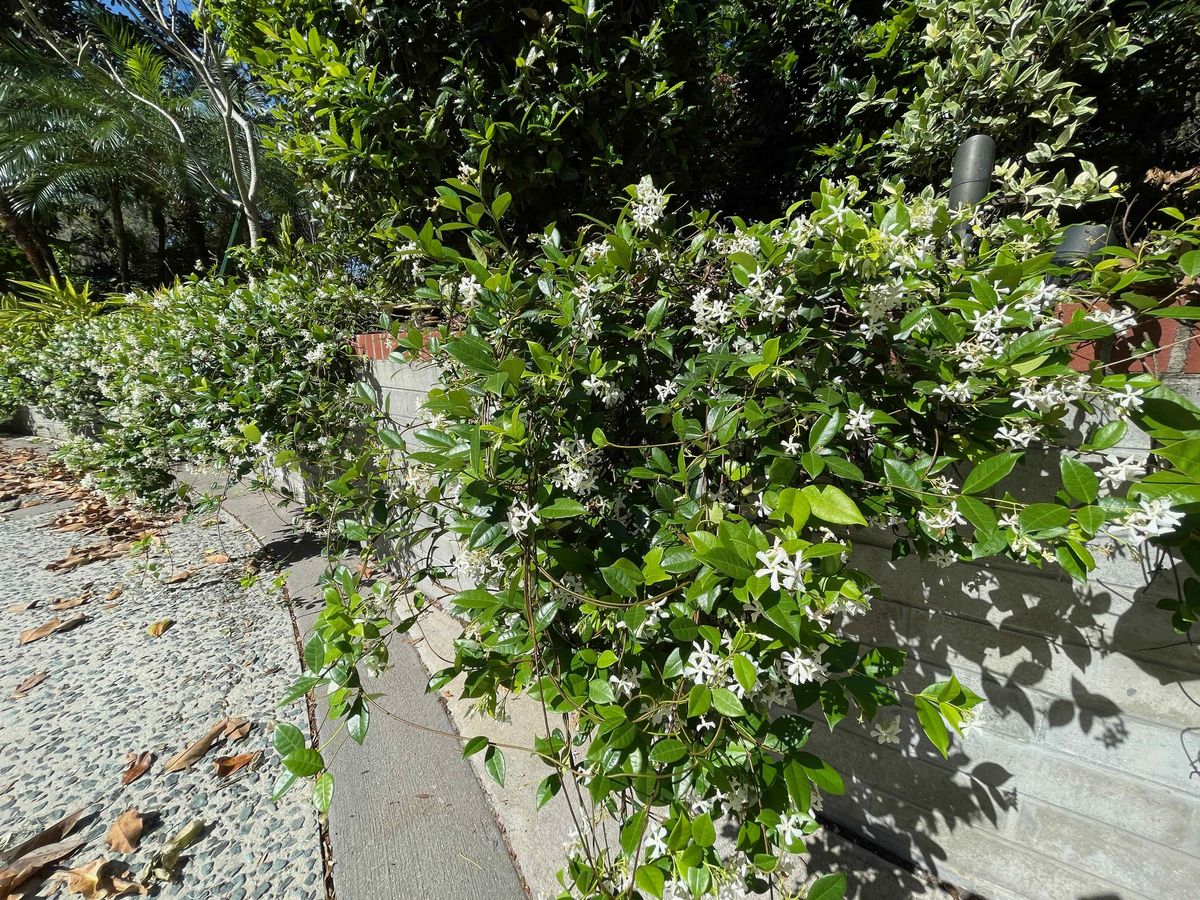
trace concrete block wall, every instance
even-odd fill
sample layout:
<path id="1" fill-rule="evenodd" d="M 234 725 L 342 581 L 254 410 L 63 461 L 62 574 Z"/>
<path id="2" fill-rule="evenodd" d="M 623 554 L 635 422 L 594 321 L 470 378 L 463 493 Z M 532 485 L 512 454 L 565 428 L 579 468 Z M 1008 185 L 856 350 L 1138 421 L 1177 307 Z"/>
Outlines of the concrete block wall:
<path id="1" fill-rule="evenodd" d="M 906 649 L 911 656 L 900 686 L 913 692 L 952 673 L 987 700 L 969 737 L 955 740 L 945 761 L 920 736 L 915 717 L 905 716 L 900 747 L 878 744 L 856 722 L 842 722 L 834 739 L 818 725 L 811 742 L 816 753 L 826 749 L 847 780 L 846 795 L 826 798 L 826 816 L 866 840 L 961 888 L 995 900 L 1189 900 L 1200 895 L 1200 654 L 1171 630 L 1166 614 L 1154 608 L 1155 601 L 1175 590 L 1176 566 L 1170 562 L 1151 579 L 1151 566 L 1120 556 L 1104 559 L 1087 588 L 1074 584 L 1056 565 L 1040 569 L 1013 563 L 961 564 L 941 570 L 912 557 L 891 562 L 889 534 L 859 534 L 859 556 L 883 587 L 871 613 L 853 622 L 856 637 Z M 436 366 L 375 360 L 371 370 L 381 401 L 402 428 L 414 425 L 427 389 L 438 380 Z M 1045 458 L 1042 472 L 1003 487 L 1035 493 L 1058 485 L 1057 461 Z M 1145 437 L 1132 433 L 1115 453 L 1145 452 Z M 1173 384 L 1194 397 L 1200 394 L 1197 379 Z M 452 547 L 437 554 L 449 560 Z"/>

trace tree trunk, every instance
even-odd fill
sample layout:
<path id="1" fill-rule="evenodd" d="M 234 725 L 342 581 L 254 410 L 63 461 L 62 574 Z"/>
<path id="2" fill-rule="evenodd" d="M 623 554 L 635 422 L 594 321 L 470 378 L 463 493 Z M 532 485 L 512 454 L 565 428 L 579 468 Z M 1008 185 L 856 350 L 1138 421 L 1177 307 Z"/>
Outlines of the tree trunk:
<path id="1" fill-rule="evenodd" d="M 195 198 L 189 192 L 183 201 L 183 223 L 190 243 L 197 256 L 197 269 L 206 269 L 211 261 L 211 255 L 208 245 L 204 219 Z"/>
<path id="2" fill-rule="evenodd" d="M 0 225 L 11 234 L 26 257 L 37 278 L 42 281 L 48 281 L 55 272 L 55 267 L 48 261 L 44 252 L 37 239 L 33 226 L 16 212 L 8 195 L 0 191 Z"/>
<path id="3" fill-rule="evenodd" d="M 115 180 L 110 183 L 110 210 L 116 248 L 118 256 L 119 285 L 122 290 L 128 290 L 130 281 L 128 235 L 126 231 L 120 193 L 119 184 Z"/>
<path id="4" fill-rule="evenodd" d="M 167 220 L 161 203 L 155 202 L 151 207 L 151 218 L 157 234 L 156 260 L 157 266 L 157 279 L 160 284 L 165 284 L 167 280 L 166 249 L 167 237 Z"/>

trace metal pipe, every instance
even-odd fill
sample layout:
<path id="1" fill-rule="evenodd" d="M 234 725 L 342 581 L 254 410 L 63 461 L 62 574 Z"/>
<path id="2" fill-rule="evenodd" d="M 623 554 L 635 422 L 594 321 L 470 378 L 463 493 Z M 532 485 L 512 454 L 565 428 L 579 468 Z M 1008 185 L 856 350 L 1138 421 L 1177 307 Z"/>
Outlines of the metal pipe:
<path id="1" fill-rule="evenodd" d="M 995 161 L 996 145 L 991 136 L 976 134 L 966 139 L 958 148 L 953 159 L 950 195 L 950 208 L 954 211 L 977 205 L 990 191 Z M 970 232 L 966 223 L 955 226 L 954 232 L 962 242 L 967 242 Z"/>
<path id="2" fill-rule="evenodd" d="M 1111 230 L 1109 226 L 1093 224 L 1079 224 L 1071 226 L 1065 230 L 1062 240 L 1057 247 L 1052 262 L 1056 265 L 1070 265 L 1096 256 L 1099 250 L 1111 243 Z"/>

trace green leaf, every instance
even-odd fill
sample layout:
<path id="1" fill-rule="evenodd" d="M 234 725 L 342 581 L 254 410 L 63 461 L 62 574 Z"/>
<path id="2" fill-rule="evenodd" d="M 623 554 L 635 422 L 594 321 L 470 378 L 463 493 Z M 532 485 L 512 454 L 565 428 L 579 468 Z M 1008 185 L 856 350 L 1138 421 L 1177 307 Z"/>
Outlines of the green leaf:
<path id="1" fill-rule="evenodd" d="M 377 430 L 377 434 L 380 441 L 386 448 L 396 450 L 405 450 L 406 444 L 400 433 L 390 428 L 381 427 Z"/>
<path id="2" fill-rule="evenodd" d="M 315 781 L 312 794 L 313 803 L 318 812 L 324 814 L 329 811 L 334 793 L 334 776 L 328 772 L 323 772 Z"/>
<path id="3" fill-rule="evenodd" d="M 324 679 L 314 676 L 303 676 L 297 680 L 282 700 L 276 706 L 281 708 L 290 704 L 303 697 L 317 685 L 321 683 Z"/>
<path id="4" fill-rule="evenodd" d="M 274 731 L 273 740 L 274 748 L 281 757 L 285 757 L 292 753 L 305 747 L 307 743 L 302 732 L 297 727 L 287 723 L 278 723 Z"/>
<path id="5" fill-rule="evenodd" d="M 802 489 L 802 493 L 808 501 L 812 515 L 828 523 L 848 525 L 867 525 L 866 521 L 856 505 L 843 491 L 833 485 L 820 488 L 814 485 L 808 485 Z"/>
<path id="6" fill-rule="evenodd" d="M 446 351 L 455 359 L 470 369 L 481 372 L 495 372 L 497 368 L 496 360 L 491 348 L 479 338 L 468 335 L 446 344 Z"/>
<path id="7" fill-rule="evenodd" d="M 347 717 L 347 729 L 350 736 L 357 744 L 363 744 L 368 731 L 370 714 L 365 700 L 360 698 L 354 705 L 352 713 Z"/>
<path id="8" fill-rule="evenodd" d="M 657 764 L 669 764 L 684 758 L 687 754 L 687 746 L 676 738 L 665 738 L 654 745 L 649 754 L 650 760 Z"/>
<path id="9" fill-rule="evenodd" d="M 616 699 L 609 682 L 604 679 L 594 679 L 589 682 L 588 691 L 588 697 L 593 703 L 602 704 L 614 704 Z"/>
<path id="10" fill-rule="evenodd" d="M 302 748 L 291 752 L 282 758 L 282 762 L 286 769 L 298 777 L 308 777 L 316 774 L 324 769 L 324 762 L 321 754 L 316 749 Z"/>
<path id="11" fill-rule="evenodd" d="M 714 845 L 716 837 L 715 829 L 711 817 L 708 813 L 702 813 L 692 819 L 692 837 L 696 844 L 706 848 Z"/>
<path id="12" fill-rule="evenodd" d="M 605 581 L 616 594 L 628 598 L 637 597 L 639 586 L 644 583 L 644 577 L 640 567 L 628 559 L 622 558 L 612 565 L 601 568 L 601 573 Z"/>
<path id="13" fill-rule="evenodd" d="M 694 718 L 707 712 L 711 706 L 712 698 L 711 689 L 705 684 L 695 684 L 689 692 L 687 710 L 687 718 Z"/>
<path id="14" fill-rule="evenodd" d="M 490 742 L 488 738 L 484 736 L 474 736 L 464 743 L 462 754 L 462 758 L 466 759 L 489 746 Z"/>
<path id="15" fill-rule="evenodd" d="M 540 809 L 544 806 L 560 791 L 562 783 L 561 776 L 557 773 L 553 773 L 541 781 L 536 791 L 535 798 L 535 808 Z"/>
<path id="16" fill-rule="evenodd" d="M 949 735 L 937 703 L 924 697 L 918 696 L 914 701 L 919 721 L 926 735 L 943 757 L 947 757 L 949 745 Z"/>
<path id="17" fill-rule="evenodd" d="M 585 507 L 577 501 L 569 498 L 559 498 L 538 511 L 541 519 L 563 519 L 585 515 L 587 511 Z"/>
<path id="18" fill-rule="evenodd" d="M 1181 254 L 1179 261 L 1180 267 L 1184 274 L 1190 277 L 1195 277 L 1200 274 L 1200 250 L 1192 250 Z"/>
<path id="19" fill-rule="evenodd" d="M 485 769 L 489 776 L 498 784 L 502 787 L 504 786 L 506 771 L 506 762 L 503 752 L 498 748 L 490 745 L 485 755 Z"/>
<path id="20" fill-rule="evenodd" d="M 1047 503 L 1035 503 L 1025 508 L 1019 515 L 1019 522 L 1022 529 L 1027 532 L 1036 532 L 1065 526 L 1071 519 L 1070 510 L 1057 504 Z"/>
<path id="21" fill-rule="evenodd" d="M 971 471 L 962 487 L 962 494 L 973 494 L 981 492 L 991 487 L 1009 474 L 1021 456 L 1014 453 L 1005 453 L 985 459 L 981 462 Z"/>
<path id="22" fill-rule="evenodd" d="M 635 873 L 635 881 L 639 889 L 656 898 L 662 898 L 665 886 L 665 875 L 662 869 L 648 864 L 639 866 Z"/>
<path id="23" fill-rule="evenodd" d="M 773 511 L 774 518 L 788 523 L 793 527 L 798 529 L 804 526 L 811 512 L 809 502 L 799 489 L 789 487 L 779 492 L 778 498 Z"/>
<path id="24" fill-rule="evenodd" d="M 806 900 L 842 900 L 848 887 L 847 876 L 842 873 L 835 873 L 818 878 L 810 887 L 806 896 Z"/>
<path id="25" fill-rule="evenodd" d="M 657 329 L 662 322 L 665 315 L 667 301 L 667 297 L 662 297 L 654 303 L 646 313 L 645 320 L 647 327 L 652 330 Z"/>
<path id="26" fill-rule="evenodd" d="M 279 800 L 300 780 L 297 776 L 285 770 L 278 775 L 272 787 L 271 798 L 274 802 Z"/>
<path id="27" fill-rule="evenodd" d="M 1078 459 L 1064 455 L 1060 458 L 1060 469 L 1064 487 L 1071 496 L 1085 503 L 1089 503 L 1097 498 L 1099 490 L 1099 484 L 1096 475 L 1087 464 Z"/>
<path id="28" fill-rule="evenodd" d="M 1081 446 L 1082 450 L 1093 452 L 1108 449 L 1114 446 L 1122 440 L 1127 432 L 1128 424 L 1125 419 L 1117 419 L 1102 426 L 1095 431 L 1089 441 Z"/>
<path id="29" fill-rule="evenodd" d="M 806 770 L 798 761 L 793 759 L 784 764 L 784 780 L 795 807 L 805 813 L 809 811 L 811 804 L 811 786 Z"/>
<path id="30" fill-rule="evenodd" d="M 314 673 L 320 673 L 324 667 L 326 651 L 324 641 L 320 634 L 314 633 L 305 644 L 303 656 L 306 667 Z"/>
<path id="31" fill-rule="evenodd" d="M 752 691 L 757 680 L 757 670 L 755 666 L 748 658 L 741 654 L 734 654 L 732 658 L 732 666 L 736 679 L 743 689 L 748 692 Z"/>
<path id="32" fill-rule="evenodd" d="M 896 459 L 888 458 L 884 460 L 885 478 L 891 486 L 918 492 L 923 491 L 923 483 L 920 477 L 913 468 L 904 462 Z"/>
<path id="33" fill-rule="evenodd" d="M 723 715 L 730 717 L 740 717 L 746 714 L 744 707 L 735 694 L 724 688 L 712 688 L 712 706 Z"/>

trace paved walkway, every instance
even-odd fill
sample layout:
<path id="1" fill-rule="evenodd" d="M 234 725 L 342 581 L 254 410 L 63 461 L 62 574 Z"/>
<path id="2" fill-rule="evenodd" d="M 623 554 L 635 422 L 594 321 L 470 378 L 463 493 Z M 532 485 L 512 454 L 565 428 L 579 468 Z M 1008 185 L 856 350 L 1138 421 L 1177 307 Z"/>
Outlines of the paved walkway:
<path id="1" fill-rule="evenodd" d="M 43 498 L 34 493 L 8 500 L 0 520 L 0 837 L 0 847 L 11 847 L 72 811 L 86 807 L 88 816 L 69 836 L 84 841 L 57 869 L 79 868 L 102 859 L 129 869 L 133 880 L 173 835 L 197 818 L 204 823 L 198 840 L 183 852 L 172 882 L 162 884 L 156 896 L 221 900 L 270 897 L 303 900 L 326 897 L 317 816 L 302 787 L 275 804 L 269 795 L 279 767 L 268 734 L 279 720 L 309 730 L 303 706 L 277 710 L 276 703 L 298 673 L 291 617 L 277 594 L 239 584 L 248 563 L 259 551 L 258 543 L 227 515 L 174 524 L 160 531 L 161 542 L 144 558 L 123 554 L 59 572 L 46 566 L 72 557 L 73 548 L 121 542 L 89 530 L 61 531 L 53 523 L 79 509 L 80 500 L 60 499 L 19 507 Z M 167 761 L 230 717 L 248 720 L 250 731 L 243 739 L 223 738 L 185 771 L 165 773 Z M 142 816 L 142 832 L 132 853 L 106 847 L 105 835 L 116 818 L 132 807 Z M 60 889 L 52 863 L 28 881 L 23 897 L 45 897 Z M 76 627 L 21 644 L 21 636 L 55 619 L 65 621 L 82 616 Z M 125 786 L 127 754 L 153 754 L 149 770 Z M 265 751 L 240 771 L 220 776 L 214 760 Z M 0 444 L 0 469 L 10 472 L 19 441 Z M 45 678 L 16 698 L 17 686 L 39 673 Z M 159 636 L 148 635 L 147 628 L 168 619 L 172 624 Z"/>

